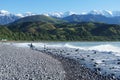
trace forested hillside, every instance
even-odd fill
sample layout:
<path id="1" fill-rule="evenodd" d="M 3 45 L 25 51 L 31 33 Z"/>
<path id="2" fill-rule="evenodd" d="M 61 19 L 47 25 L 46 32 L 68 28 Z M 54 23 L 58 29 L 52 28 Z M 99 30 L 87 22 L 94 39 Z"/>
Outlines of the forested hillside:
<path id="1" fill-rule="evenodd" d="M 32 22 L 22 22 L 11 24 L 4 26 L 0 26 L 0 37 L 1 39 L 14 40 L 19 40 L 36 41 L 44 41 L 42 40 L 49 41 L 107 41 L 120 41 L 120 27 L 119 25 L 115 25 L 100 23 L 87 22 L 75 23 L 69 23 L 65 22 L 61 23 L 55 23 L 39 21 L 36 21 Z"/>

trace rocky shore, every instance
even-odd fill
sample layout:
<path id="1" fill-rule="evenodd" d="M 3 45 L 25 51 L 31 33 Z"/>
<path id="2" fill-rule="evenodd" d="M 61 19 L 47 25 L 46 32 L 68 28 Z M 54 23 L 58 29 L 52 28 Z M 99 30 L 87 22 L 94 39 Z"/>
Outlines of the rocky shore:
<path id="1" fill-rule="evenodd" d="M 105 76 L 98 73 L 96 72 L 98 71 L 92 71 L 88 68 L 85 66 L 81 64 L 77 61 L 73 59 L 66 58 L 62 57 L 54 56 L 54 58 L 56 58 L 61 61 L 61 62 L 66 73 L 65 76 L 66 74 L 65 80 L 120 80 L 118 79 L 113 78 L 115 77 L 109 76 Z"/>
<path id="2" fill-rule="evenodd" d="M 0 48 L 0 80 L 120 80 L 112 75 L 104 75 L 100 73 L 99 69 L 93 70 L 92 70 L 85 65 L 78 59 L 76 59 L 69 57 L 69 53 L 66 52 L 70 51 L 72 53 L 71 51 L 73 51 L 73 55 L 74 53 L 75 55 L 74 50 L 75 49 L 71 50 L 66 48 L 60 49 L 62 48 L 33 48 L 31 49 L 27 47 L 27 48 L 16 47 L 12 45 L 2 45 L 1 43 Z M 61 53 L 65 53 L 67 54 L 66 56 Z M 78 51 L 76 48 L 75 51 Z"/>
<path id="3" fill-rule="evenodd" d="M 116 78 L 115 77 L 111 75 L 106 75 L 108 76 L 104 75 L 102 75 L 101 72 L 100 74 L 98 70 L 94 71 L 92 71 L 89 67 L 88 69 L 85 65 L 81 64 L 81 62 L 77 60 L 67 57 L 65 57 L 65 56 L 61 54 L 60 56 L 60 54 L 56 54 L 56 53 L 60 53 L 61 51 L 58 50 L 60 49 L 48 49 L 44 50 L 37 50 L 47 54 L 60 61 L 61 62 L 64 69 L 66 73 L 65 75 L 65 79 L 63 80 L 120 80 L 120 79 Z M 59 51 L 56 51 L 57 50 Z"/>
<path id="4" fill-rule="evenodd" d="M 62 66 L 61 62 L 46 54 L 44 54 L 40 52 L 33 50 L 32 50 L 28 48 L 19 48 L 12 46 L 4 45 L 0 44 L 0 80 L 64 80 L 65 76 L 65 72 Z"/>

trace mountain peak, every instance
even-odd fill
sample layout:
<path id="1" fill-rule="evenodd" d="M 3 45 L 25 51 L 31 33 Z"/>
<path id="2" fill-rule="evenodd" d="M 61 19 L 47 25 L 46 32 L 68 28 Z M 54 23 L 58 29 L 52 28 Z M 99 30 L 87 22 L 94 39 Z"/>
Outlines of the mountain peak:
<path id="1" fill-rule="evenodd" d="M 28 16 L 37 15 L 31 12 L 27 12 L 22 15 L 27 16 Z"/>
<path id="2" fill-rule="evenodd" d="M 9 13 L 11 12 L 9 12 L 5 10 L 0 10 L 0 16 L 3 16 L 11 14 Z"/>
<path id="3" fill-rule="evenodd" d="M 65 12 L 56 12 L 46 13 L 42 15 L 55 17 L 61 18 L 69 16 L 73 14 L 77 14 L 74 12 L 69 11 Z"/>
<path id="4" fill-rule="evenodd" d="M 112 11 L 107 10 L 103 10 L 102 13 L 102 15 L 109 17 L 112 17 L 113 15 Z"/>
<path id="5" fill-rule="evenodd" d="M 102 10 L 93 10 L 88 12 L 84 12 L 78 13 L 80 14 L 71 11 L 63 12 L 55 12 L 39 14 L 40 13 L 36 14 L 35 14 L 31 12 L 22 13 L 21 15 L 21 13 L 15 14 L 5 10 L 0 10 L 0 22 L 1 20 L 0 24 L 7 24 L 13 22 L 18 19 L 29 16 L 38 15 L 43 15 L 53 17 L 59 18 L 63 18 L 73 15 L 73 16 L 78 15 L 78 16 L 81 15 L 81 16 L 84 15 L 82 16 L 91 14 L 94 15 L 98 15 L 100 18 L 100 16 L 109 17 L 119 17 L 120 15 L 120 11 L 116 11 Z"/>
<path id="6" fill-rule="evenodd" d="M 19 13 L 20 14 L 14 14 L 17 16 L 22 18 L 23 16 L 24 18 L 24 15 Z"/>
<path id="7" fill-rule="evenodd" d="M 63 17 L 69 16 L 74 14 L 78 14 L 77 13 L 70 11 L 65 12 L 63 13 Z"/>
<path id="8" fill-rule="evenodd" d="M 93 10 L 91 11 L 87 14 L 99 15 L 101 15 L 101 11 Z"/>
<path id="9" fill-rule="evenodd" d="M 59 17 L 62 17 L 63 13 L 61 12 L 52 12 L 50 13 L 46 13 L 47 16 Z"/>
<path id="10" fill-rule="evenodd" d="M 11 13 L 5 10 L 0 10 L 0 14 L 9 14 Z"/>
<path id="11" fill-rule="evenodd" d="M 113 17 L 114 15 L 113 16 L 113 11 L 105 10 L 93 10 L 87 13 L 89 14 L 98 15 L 102 15 L 108 17 Z"/>

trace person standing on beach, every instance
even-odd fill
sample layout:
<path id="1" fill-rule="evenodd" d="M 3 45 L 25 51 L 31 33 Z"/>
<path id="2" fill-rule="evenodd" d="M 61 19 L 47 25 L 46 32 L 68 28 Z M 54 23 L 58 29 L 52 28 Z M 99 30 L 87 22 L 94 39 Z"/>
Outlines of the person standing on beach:
<path id="1" fill-rule="evenodd" d="M 32 43 L 30 45 L 31 50 L 32 49 L 34 49 L 34 47 Z"/>
<path id="2" fill-rule="evenodd" d="M 44 43 L 44 51 L 45 53 L 46 46 Z"/>

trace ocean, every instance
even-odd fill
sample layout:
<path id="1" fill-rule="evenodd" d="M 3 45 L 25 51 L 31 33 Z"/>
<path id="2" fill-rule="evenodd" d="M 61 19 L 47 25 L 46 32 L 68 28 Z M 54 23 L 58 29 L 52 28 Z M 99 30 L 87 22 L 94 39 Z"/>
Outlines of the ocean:
<path id="1" fill-rule="evenodd" d="M 32 43 L 32 44 L 37 47 L 45 47 L 43 46 L 48 47 L 61 47 L 76 48 L 86 50 L 93 50 L 100 51 L 104 52 L 102 51 L 107 52 L 115 52 L 120 53 L 120 42 L 31 42 L 31 43 L 29 42 L 25 43 L 16 43 L 12 44 L 15 45 L 19 47 L 30 47 L 28 45 Z"/>
<path id="2" fill-rule="evenodd" d="M 120 42 L 47 42 L 42 44 L 44 44 L 44 45 L 52 47 L 63 47 L 76 48 L 87 50 L 94 50 L 101 51 L 112 52 L 116 52 L 120 53 Z"/>

